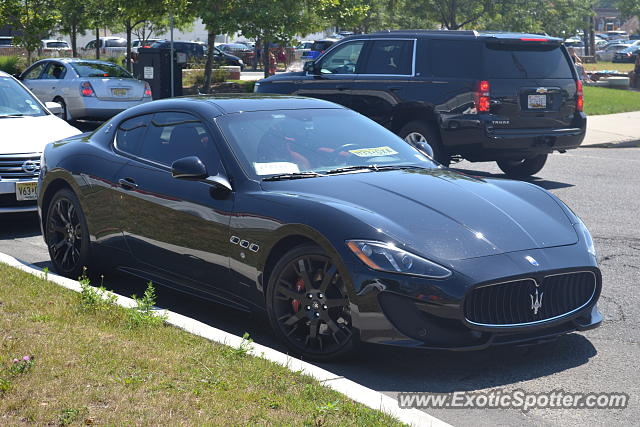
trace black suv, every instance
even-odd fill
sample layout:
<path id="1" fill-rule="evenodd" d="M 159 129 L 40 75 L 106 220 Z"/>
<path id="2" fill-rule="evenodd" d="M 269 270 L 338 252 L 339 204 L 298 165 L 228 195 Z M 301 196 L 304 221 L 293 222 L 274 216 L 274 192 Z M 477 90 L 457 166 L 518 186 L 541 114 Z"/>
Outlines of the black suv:
<path id="1" fill-rule="evenodd" d="M 446 165 L 455 160 L 463 158 L 472 161 L 496 161 L 501 169 L 509 175 L 524 177 L 535 174 L 542 169 L 549 153 L 579 147 L 585 135 L 586 117 L 582 111 L 583 101 L 582 86 L 569 55 L 560 39 L 538 35 L 507 33 L 481 33 L 473 31 L 444 31 L 408 30 L 385 32 L 347 37 L 334 45 L 315 61 L 305 63 L 303 72 L 279 74 L 260 81 L 256 85 L 256 92 L 299 95 L 325 99 L 346 106 L 367 116 L 388 128 L 410 143 L 427 142 L 433 147 L 435 159 Z"/>

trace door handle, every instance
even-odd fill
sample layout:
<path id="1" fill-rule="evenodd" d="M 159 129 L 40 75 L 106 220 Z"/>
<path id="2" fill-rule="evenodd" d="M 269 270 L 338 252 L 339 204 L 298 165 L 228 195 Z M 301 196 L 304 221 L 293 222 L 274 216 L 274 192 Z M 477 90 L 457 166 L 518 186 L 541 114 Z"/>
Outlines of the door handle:
<path id="1" fill-rule="evenodd" d="M 402 87 L 400 86 L 389 86 L 388 89 L 392 91 L 397 91 L 402 89 Z"/>
<path id="2" fill-rule="evenodd" d="M 138 187 L 138 186 L 132 178 L 123 178 L 118 180 L 119 185 L 126 190 L 132 190 Z"/>

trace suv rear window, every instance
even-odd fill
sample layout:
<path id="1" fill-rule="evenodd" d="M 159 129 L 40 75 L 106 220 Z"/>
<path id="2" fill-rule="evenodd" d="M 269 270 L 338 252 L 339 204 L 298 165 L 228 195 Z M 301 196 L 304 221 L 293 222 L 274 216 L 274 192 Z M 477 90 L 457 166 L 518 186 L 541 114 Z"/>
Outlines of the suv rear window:
<path id="1" fill-rule="evenodd" d="M 484 50 L 485 54 L 484 60 L 486 76 L 490 78 L 522 78 L 526 79 L 557 78 L 573 79 L 572 66 L 559 45 L 539 44 L 526 45 L 513 43 L 487 43 Z"/>

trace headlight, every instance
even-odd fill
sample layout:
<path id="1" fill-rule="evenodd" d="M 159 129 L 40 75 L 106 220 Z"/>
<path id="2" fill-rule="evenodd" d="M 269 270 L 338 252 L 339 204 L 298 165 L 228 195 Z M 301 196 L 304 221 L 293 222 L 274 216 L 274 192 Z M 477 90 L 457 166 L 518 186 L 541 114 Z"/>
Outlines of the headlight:
<path id="1" fill-rule="evenodd" d="M 375 270 L 414 275 L 439 279 L 443 279 L 452 275 L 451 271 L 437 264 L 403 250 L 391 244 L 381 242 L 361 240 L 349 240 L 347 245 L 354 254 L 367 266 Z"/>
<path id="2" fill-rule="evenodd" d="M 578 222 L 576 223 L 576 227 L 580 232 L 584 240 L 587 247 L 588 252 L 596 259 L 596 253 L 594 243 L 591 235 L 585 224 L 576 216 L 578 218 Z"/>
<path id="3" fill-rule="evenodd" d="M 239 59 L 238 62 L 240 65 L 244 65 L 244 63 L 242 59 Z"/>

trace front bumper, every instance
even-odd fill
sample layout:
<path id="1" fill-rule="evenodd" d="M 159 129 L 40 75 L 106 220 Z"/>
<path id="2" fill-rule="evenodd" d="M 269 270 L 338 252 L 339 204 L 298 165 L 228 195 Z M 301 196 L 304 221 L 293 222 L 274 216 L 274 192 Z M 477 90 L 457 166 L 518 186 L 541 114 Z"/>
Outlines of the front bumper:
<path id="1" fill-rule="evenodd" d="M 355 263 L 347 265 L 355 292 L 351 297 L 353 326 L 359 331 L 361 341 L 380 344 L 451 350 L 476 350 L 503 344 L 533 344 L 552 339 L 563 334 L 595 328 L 603 321 L 597 306 L 601 285 L 601 275 L 594 258 L 575 245 L 561 247 L 523 251 L 459 261 L 450 266 L 454 271 L 453 277 L 443 280 L 437 280 L 377 272 Z M 464 301 L 472 290 L 483 285 L 533 277 L 538 279 L 558 272 L 590 271 L 595 275 L 595 291 L 589 301 L 578 309 L 561 316 L 527 325 L 513 325 L 509 327 L 491 327 L 474 325 L 465 318 Z M 540 262 L 540 267 L 535 267 L 523 261 L 528 254 Z"/>
<path id="2" fill-rule="evenodd" d="M 26 179 L 21 180 L 9 179 L 2 179 L 0 182 L 0 214 L 9 213 L 36 212 L 37 210 L 37 200 L 29 201 L 18 201 L 15 196 L 16 192 L 16 182 L 37 182 L 37 179 Z"/>

